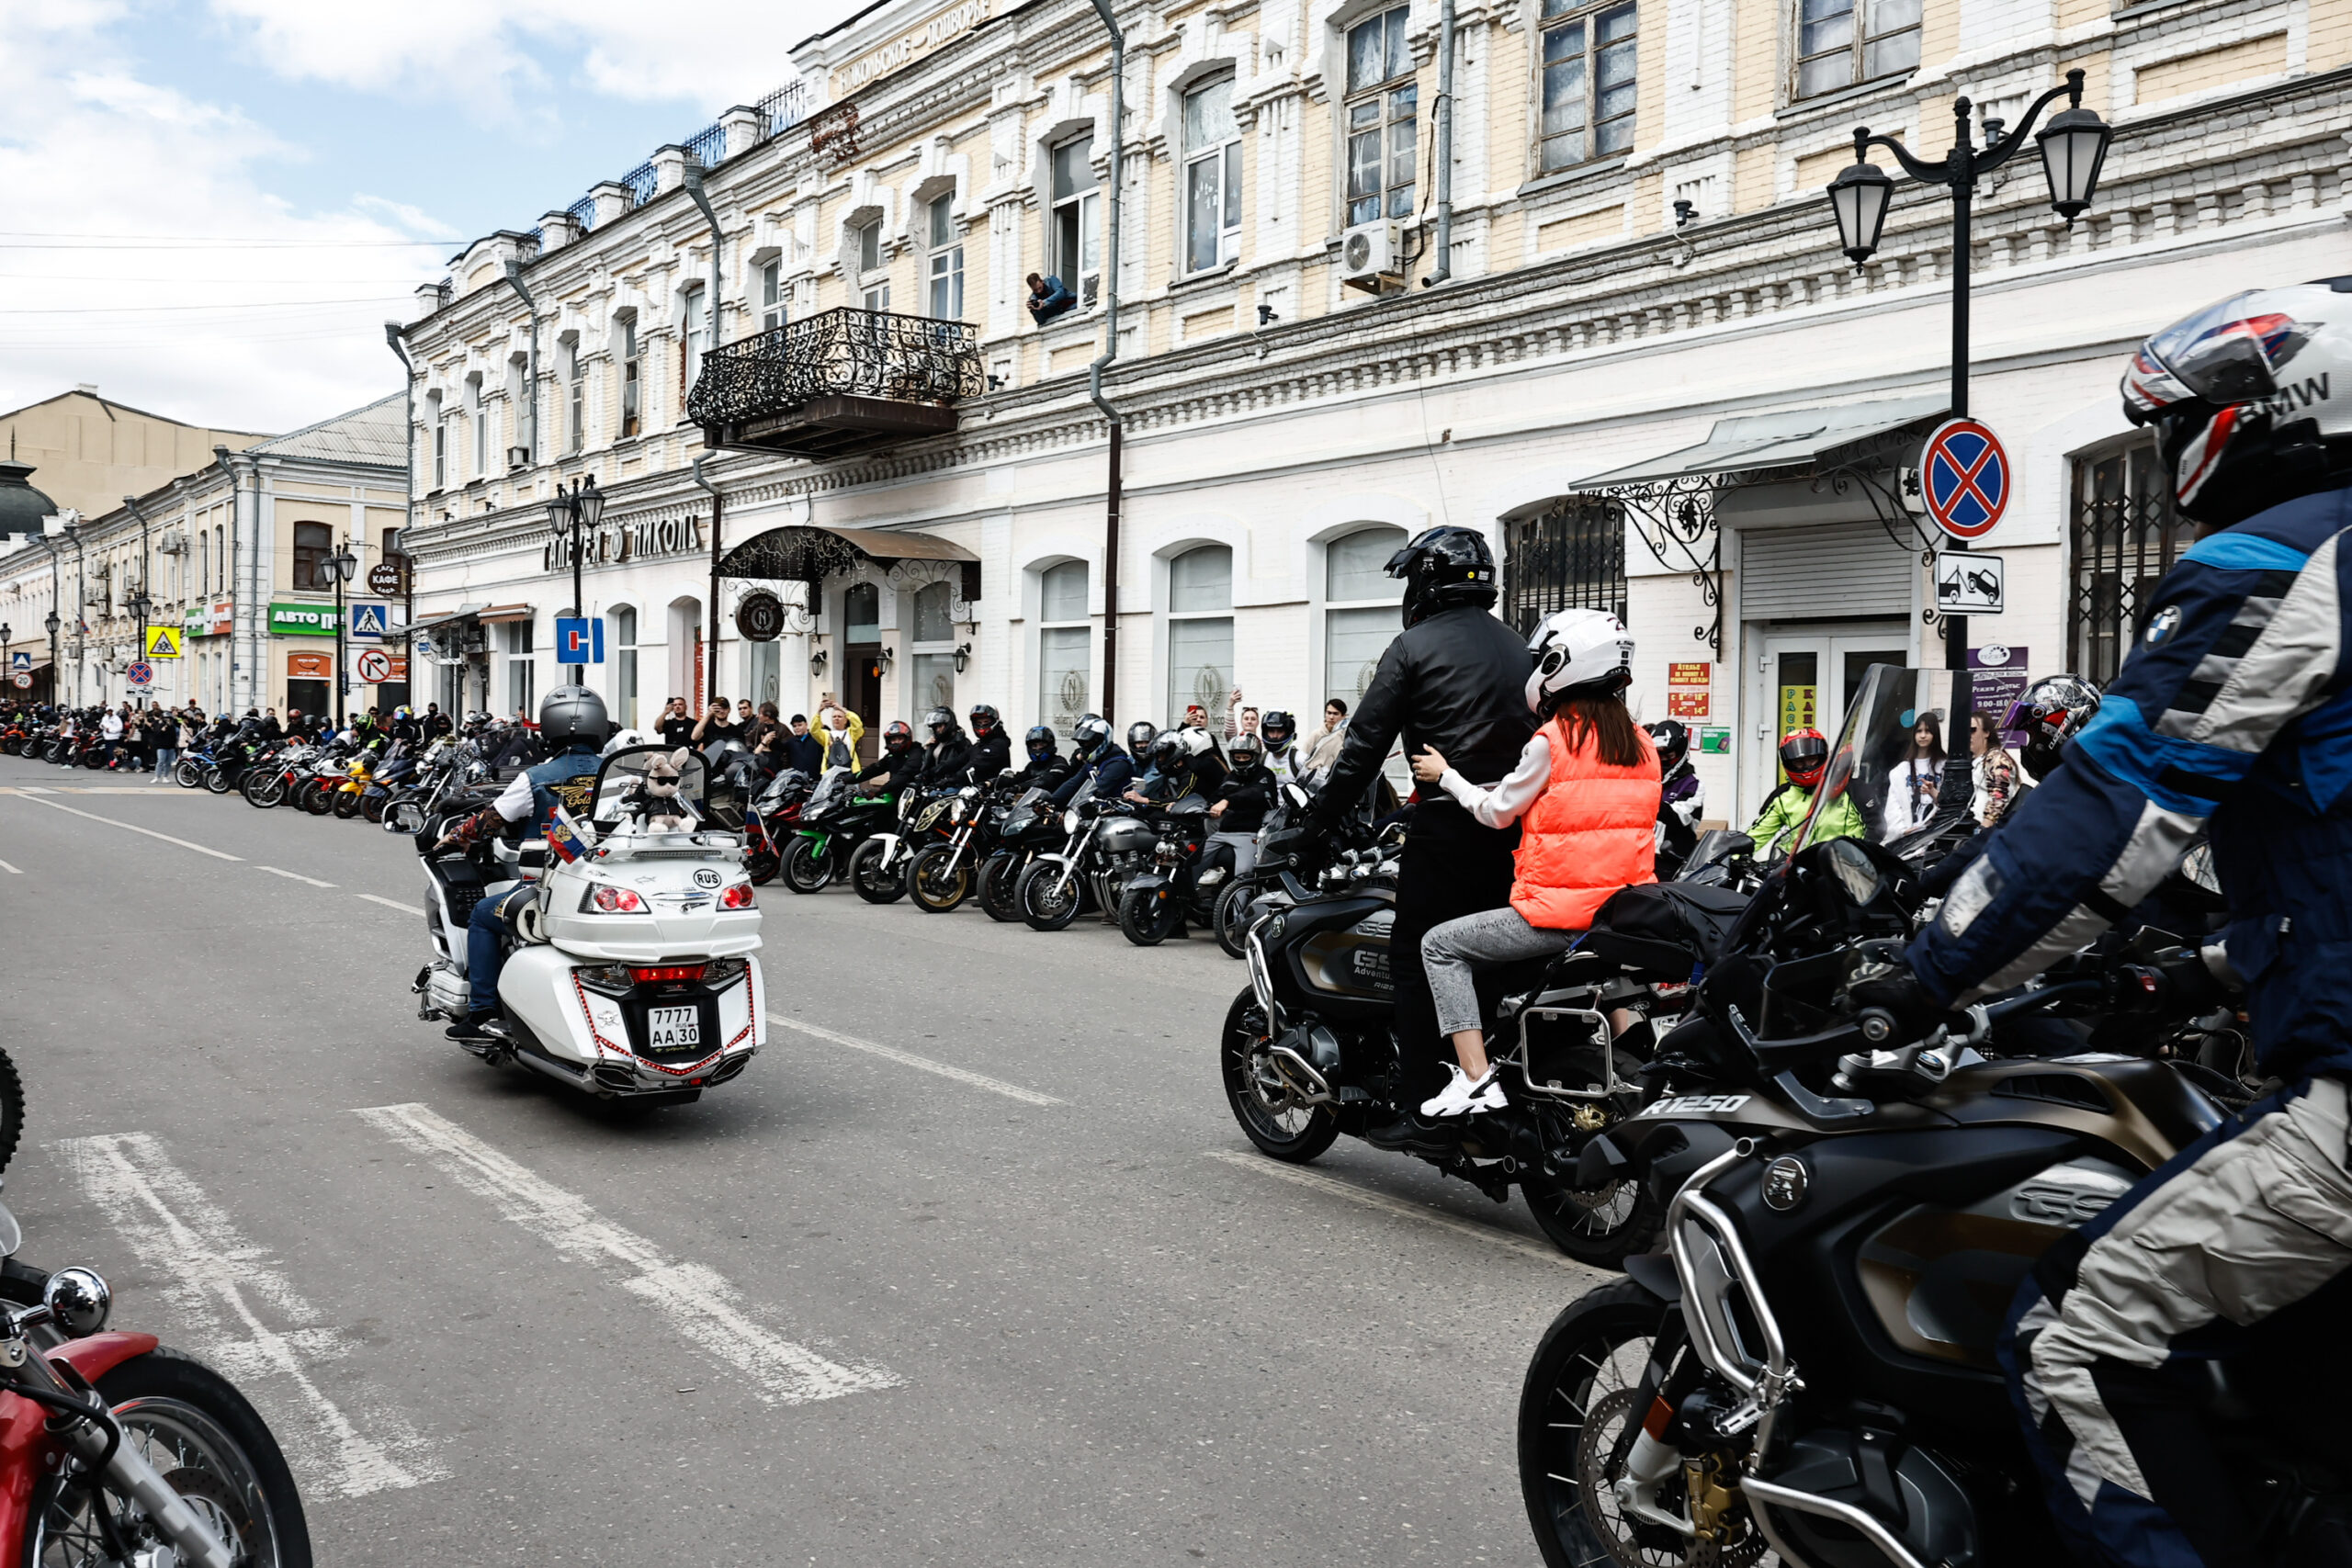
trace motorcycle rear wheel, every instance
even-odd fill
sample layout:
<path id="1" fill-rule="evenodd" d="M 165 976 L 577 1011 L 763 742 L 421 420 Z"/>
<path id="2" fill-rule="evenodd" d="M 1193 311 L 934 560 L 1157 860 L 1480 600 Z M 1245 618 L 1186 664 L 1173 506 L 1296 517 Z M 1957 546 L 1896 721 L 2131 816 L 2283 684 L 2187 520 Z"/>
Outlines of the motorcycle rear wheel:
<path id="1" fill-rule="evenodd" d="M 282 1452 L 265 1422 L 237 1389 L 220 1375 L 180 1352 L 161 1347 L 122 1363 L 96 1380 L 96 1388 L 119 1417 L 126 1443 L 132 1443 L 222 1541 L 237 1562 L 257 1568 L 311 1568 L 312 1555 L 300 1498 Z M 114 1561 L 92 1506 L 117 1511 L 129 1502 L 110 1493 L 95 1498 L 85 1474 L 47 1483 L 37 1493 L 26 1558 L 29 1562 Z"/>
<path id="2" fill-rule="evenodd" d="M 1015 896 L 1023 921 L 1038 931 L 1057 931 L 1066 929 L 1076 918 L 1083 900 L 1081 877 L 1071 874 L 1065 886 L 1056 888 L 1066 868 L 1050 861 L 1032 863 L 1021 875 Z"/>
<path id="3" fill-rule="evenodd" d="M 1182 929 L 1182 899 L 1171 886 L 1129 888 L 1120 899 L 1119 922 L 1123 933 L 1132 944 L 1146 947 L 1158 945 Z"/>
<path id="4" fill-rule="evenodd" d="M 1220 1049 L 1221 1074 L 1229 1106 L 1244 1133 L 1261 1151 L 1289 1163 L 1306 1163 L 1327 1151 L 1340 1133 L 1336 1111 L 1329 1106 L 1275 1108 L 1252 1076 L 1252 1055 L 1263 1036 L 1254 992 L 1245 988 L 1235 999 L 1226 1020 Z"/>
<path id="5" fill-rule="evenodd" d="M 5 1171 L 18 1146 L 25 1122 L 25 1092 L 19 1070 L 5 1051 L 0 1051 L 0 1171 Z"/>
<path id="6" fill-rule="evenodd" d="M 909 863 L 905 875 L 905 886 L 913 903 L 927 912 L 946 913 L 957 908 L 972 892 L 976 877 L 970 859 L 960 856 L 958 845 L 944 841 L 924 846 Z"/>
<path id="7" fill-rule="evenodd" d="M 834 869 L 830 857 L 818 848 L 814 840 L 797 837 L 782 857 L 779 876 L 787 889 L 797 894 L 812 894 L 822 890 L 833 879 Z"/>
<path id="8" fill-rule="evenodd" d="M 888 869 L 884 863 L 888 847 L 880 839 L 873 839 L 860 844 L 851 858 L 847 875 L 854 888 L 865 902 L 876 905 L 894 903 L 907 893 L 907 885 L 903 873 Z"/>
<path id="9" fill-rule="evenodd" d="M 1023 918 L 1017 899 L 1020 875 L 1026 863 L 1010 852 L 1000 852 L 990 856 L 982 865 L 978 874 L 977 898 L 981 908 L 993 920 L 1004 923 L 1018 922 Z"/>

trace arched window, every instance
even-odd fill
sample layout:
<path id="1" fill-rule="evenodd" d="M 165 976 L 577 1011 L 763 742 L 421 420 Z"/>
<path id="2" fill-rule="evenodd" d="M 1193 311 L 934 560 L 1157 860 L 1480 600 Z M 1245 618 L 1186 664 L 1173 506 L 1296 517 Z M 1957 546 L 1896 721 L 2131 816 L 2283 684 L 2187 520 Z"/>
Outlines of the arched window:
<path id="1" fill-rule="evenodd" d="M 923 714 L 934 706 L 955 711 L 956 705 L 954 632 L 950 584 L 942 581 L 919 588 L 912 597 L 912 679 L 905 696 L 910 718 L 919 724 Z"/>
<path id="2" fill-rule="evenodd" d="M 1187 705 L 1199 705 L 1214 716 L 1222 715 L 1233 681 L 1232 550 L 1226 546 L 1202 546 L 1170 559 L 1169 581 L 1169 678 L 1167 724 L 1182 724 Z"/>
<path id="3" fill-rule="evenodd" d="M 327 525 L 314 522 L 297 522 L 293 530 L 293 588 L 300 590 L 331 591 L 334 586 L 322 567 L 333 549 L 333 533 Z"/>
<path id="4" fill-rule="evenodd" d="M 1351 713 L 1358 705 L 1387 645 L 1401 629 L 1402 581 L 1385 575 L 1385 563 L 1408 537 L 1402 528 L 1375 525 L 1330 540 L 1325 550 L 1325 670 L 1323 701 L 1338 696 L 1348 703 Z"/>
<path id="5" fill-rule="evenodd" d="M 1039 719 L 1067 739 L 1091 703 L 1090 622 L 1088 605 L 1088 565 L 1073 559 L 1051 567 L 1040 575 Z"/>

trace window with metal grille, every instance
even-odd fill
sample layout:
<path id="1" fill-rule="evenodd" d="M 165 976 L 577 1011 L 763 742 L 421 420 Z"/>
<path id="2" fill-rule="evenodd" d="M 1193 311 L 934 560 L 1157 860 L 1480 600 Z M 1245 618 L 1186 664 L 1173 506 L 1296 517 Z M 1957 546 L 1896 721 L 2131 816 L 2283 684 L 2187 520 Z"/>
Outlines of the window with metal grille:
<path id="1" fill-rule="evenodd" d="M 1562 609 L 1579 607 L 1606 610 L 1625 620 L 1627 606 L 1623 508 L 1603 496 L 1562 497 L 1540 513 L 1512 521 L 1506 526 L 1505 618 L 1523 635 L 1531 635 L 1544 617 Z"/>
<path id="2" fill-rule="evenodd" d="M 2102 685 L 2115 677 L 2130 642 L 2153 607 L 2151 598 L 2158 582 L 2195 537 L 2195 524 L 2175 513 L 2169 477 L 2152 443 L 2140 442 L 2102 454 L 2075 459 L 2070 529 L 2071 588 L 2069 604 L 2069 646 L 2075 671 Z"/>

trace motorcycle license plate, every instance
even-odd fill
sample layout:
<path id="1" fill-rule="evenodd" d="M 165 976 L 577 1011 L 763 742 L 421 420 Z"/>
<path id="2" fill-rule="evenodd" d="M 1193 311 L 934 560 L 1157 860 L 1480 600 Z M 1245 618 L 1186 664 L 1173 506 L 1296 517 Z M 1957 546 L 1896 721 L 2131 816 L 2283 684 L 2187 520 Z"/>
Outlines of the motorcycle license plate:
<path id="1" fill-rule="evenodd" d="M 655 1008 L 650 1009 L 648 1029 L 650 1049 L 661 1050 L 700 1045 L 699 1010 L 694 1007 Z"/>

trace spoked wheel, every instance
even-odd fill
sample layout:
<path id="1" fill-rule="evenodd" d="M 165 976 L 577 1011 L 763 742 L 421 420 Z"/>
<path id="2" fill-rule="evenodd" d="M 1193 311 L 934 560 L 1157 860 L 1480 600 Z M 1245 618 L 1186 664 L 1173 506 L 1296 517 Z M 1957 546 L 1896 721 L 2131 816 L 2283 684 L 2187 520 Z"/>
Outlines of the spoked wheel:
<path id="1" fill-rule="evenodd" d="M 1016 899 L 1023 918 L 1035 931 L 1057 931 L 1067 928 L 1075 919 L 1082 902 L 1082 879 L 1074 873 L 1064 877 L 1065 866 L 1048 862 L 1035 862 L 1022 874 L 1017 887 Z"/>
<path id="2" fill-rule="evenodd" d="M 301 1502 L 282 1454 L 263 1420 L 232 1384 L 198 1362 L 169 1348 L 161 1348 L 123 1363 L 97 1380 L 96 1387 L 119 1418 L 126 1445 L 130 1443 L 226 1547 L 231 1561 L 253 1568 L 310 1568 L 312 1559 Z M 126 1536 L 144 1541 L 147 1529 L 133 1500 L 94 1486 L 90 1473 L 79 1470 L 68 1479 L 48 1482 L 36 1495 L 24 1562 L 44 1568 L 74 1568 L 127 1561 L 114 1548 Z M 177 1561 L 175 1552 L 165 1547 L 134 1552 L 132 1561 Z"/>
<path id="3" fill-rule="evenodd" d="M 1158 945 L 1182 928 L 1182 900 L 1172 886 L 1161 886 L 1151 887 L 1130 887 L 1120 898 L 1119 919 L 1122 931 L 1130 942 L 1139 946 Z"/>
<path id="4" fill-rule="evenodd" d="M 1623 1179 L 1596 1190 L 1577 1190 L 1571 1174 L 1548 1175 L 1540 1164 L 1530 1164 L 1521 1180 L 1521 1189 L 1540 1228 L 1563 1252 L 1579 1261 L 1600 1268 L 1619 1269 L 1626 1258 L 1652 1250 L 1664 1225 L 1665 1206 L 1636 1179 Z M 1583 1081 L 1598 1080 L 1600 1069 L 1597 1045 L 1568 1053 L 1560 1060 Z M 1613 1057 L 1617 1079 L 1626 1083 L 1636 1082 L 1643 1064 L 1629 1053 L 1619 1049 Z"/>
<path id="5" fill-rule="evenodd" d="M 1336 1113 L 1331 1107 L 1303 1105 L 1264 1051 L 1268 1036 L 1253 991 L 1244 989 L 1236 998 L 1226 1020 L 1220 1052 L 1221 1073 L 1228 1102 L 1242 1130 L 1261 1151 L 1290 1163 L 1305 1163 L 1325 1152 L 1340 1134 Z"/>
<path id="6" fill-rule="evenodd" d="M 832 880 L 833 869 L 830 857 L 819 848 L 815 840 L 797 837 L 782 857 L 779 876 L 787 889 L 797 894 L 811 894 L 820 891 Z"/>
<path id="7" fill-rule="evenodd" d="M 271 809 L 286 798 L 287 789 L 284 775 L 274 771 L 266 773 L 257 771 L 248 773 L 241 784 L 240 792 L 248 804 L 261 809 Z"/>
<path id="8" fill-rule="evenodd" d="M 1000 852 L 989 857 L 982 865 L 978 874 L 977 897 L 982 909 L 995 921 L 1009 923 L 1020 920 L 1022 916 L 1018 901 L 1018 888 L 1021 873 L 1025 869 L 1025 861 L 1009 852 Z"/>
<path id="9" fill-rule="evenodd" d="M 1250 909 L 1259 889 L 1248 882 L 1237 881 L 1219 892 L 1213 913 L 1213 926 L 1220 946 L 1230 958 L 1245 958 Z"/>
<path id="10" fill-rule="evenodd" d="M 905 873 L 905 886 L 914 904 L 928 912 L 950 912 L 961 905 L 972 891 L 976 879 L 972 860 L 962 852 L 962 847 L 949 841 L 927 845 L 913 857 Z"/>
<path id="11" fill-rule="evenodd" d="M 888 846 L 879 838 L 863 842 L 852 855 L 848 874 L 853 886 L 861 897 L 871 904 L 881 905 L 896 902 L 907 890 L 903 873 L 887 866 L 886 860 Z"/>
<path id="12" fill-rule="evenodd" d="M 1621 1280 L 1586 1294 L 1564 1311 L 1546 1332 L 1525 1376 L 1519 1412 L 1518 1464 L 1530 1521 L 1547 1568 L 1744 1568 L 1761 1557 L 1765 1545 L 1742 1510 L 1728 1511 L 1722 1521 L 1731 1539 L 1706 1543 L 1693 1542 L 1670 1527 L 1636 1521 L 1624 1513 L 1613 1491 L 1645 1412 L 1634 1406 L 1667 1306 L 1633 1281 Z M 1682 1480 L 1678 1472 L 1660 1487 L 1656 1499 L 1668 1513 L 1683 1510 Z"/>

